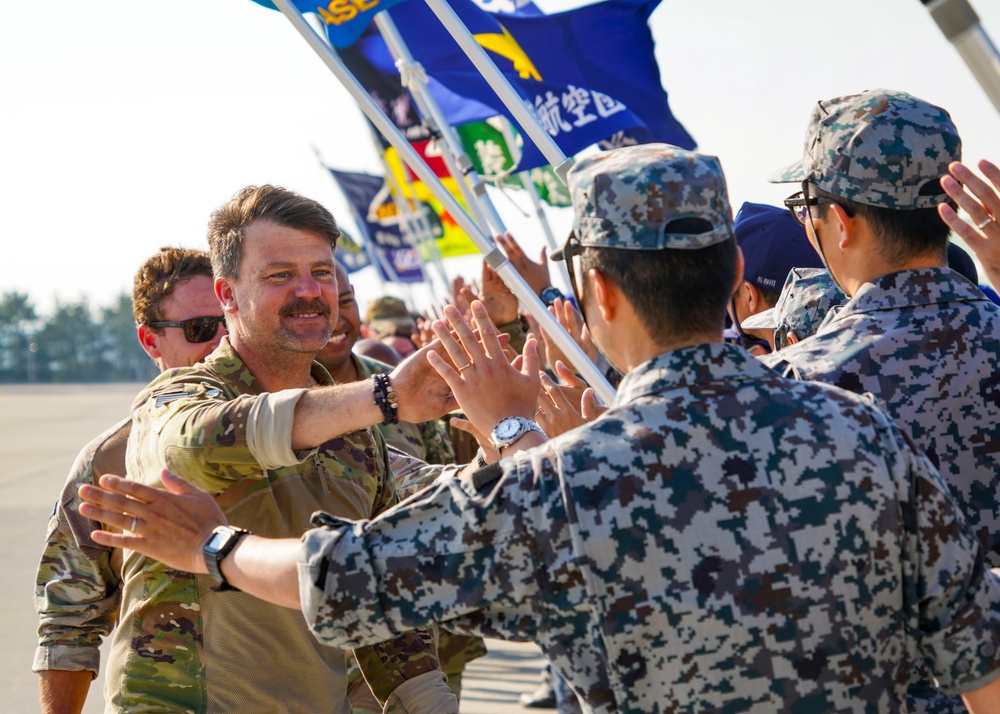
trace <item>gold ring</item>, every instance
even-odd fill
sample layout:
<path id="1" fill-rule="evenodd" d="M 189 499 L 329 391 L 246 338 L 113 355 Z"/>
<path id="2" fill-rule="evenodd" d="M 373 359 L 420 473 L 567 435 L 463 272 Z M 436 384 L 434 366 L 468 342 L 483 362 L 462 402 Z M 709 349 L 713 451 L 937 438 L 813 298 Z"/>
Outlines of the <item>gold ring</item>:
<path id="1" fill-rule="evenodd" d="M 469 363 L 464 366 L 459 368 L 458 371 L 461 372 L 474 366 L 474 362 L 470 361 Z"/>
<path id="2" fill-rule="evenodd" d="M 989 215 L 985 220 L 976 225 L 979 230 L 984 230 L 987 226 L 994 222 L 995 220 L 994 216 Z"/>

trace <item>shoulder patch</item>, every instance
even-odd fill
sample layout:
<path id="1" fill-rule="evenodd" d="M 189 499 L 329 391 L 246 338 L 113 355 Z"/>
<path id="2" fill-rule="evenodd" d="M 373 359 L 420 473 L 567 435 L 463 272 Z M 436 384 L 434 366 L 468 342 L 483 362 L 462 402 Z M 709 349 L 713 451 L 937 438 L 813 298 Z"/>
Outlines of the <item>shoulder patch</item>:
<path id="1" fill-rule="evenodd" d="M 187 397 L 203 394 L 206 398 L 215 398 L 221 394 L 220 389 L 210 388 L 208 389 L 197 389 L 189 391 L 171 392 L 157 395 L 156 400 L 156 407 L 159 408 L 173 401 Z"/>
<path id="2" fill-rule="evenodd" d="M 472 476 L 472 484 L 474 489 L 478 492 L 496 483 L 502 475 L 502 470 L 498 462 L 496 462 L 476 471 Z"/>

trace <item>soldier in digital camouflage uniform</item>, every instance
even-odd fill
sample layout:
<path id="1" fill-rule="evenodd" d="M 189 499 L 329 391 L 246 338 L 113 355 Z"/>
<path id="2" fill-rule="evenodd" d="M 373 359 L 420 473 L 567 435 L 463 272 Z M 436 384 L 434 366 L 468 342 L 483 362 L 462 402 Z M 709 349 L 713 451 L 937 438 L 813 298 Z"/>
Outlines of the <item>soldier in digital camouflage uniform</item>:
<path id="1" fill-rule="evenodd" d="M 886 712 L 900 710 L 914 661 L 926 661 L 944 690 L 963 693 L 974 712 L 996 711 L 1000 704 L 1000 583 L 984 565 L 984 551 L 933 467 L 886 415 L 862 397 L 826 385 L 785 380 L 721 337 L 725 308 L 741 270 L 721 168 L 714 158 L 657 144 L 606 152 L 580 162 L 569 174 L 576 218 L 574 232 L 563 251 L 595 342 L 626 375 L 610 409 L 592 422 L 549 441 L 530 428 L 503 450 L 504 460 L 458 479 L 445 479 L 372 522 L 351 523 L 331 517 L 297 543 L 248 538 L 223 572 L 246 590 L 300 606 L 316 637 L 332 646 L 353 646 L 429 620 L 485 635 L 537 641 L 593 712 L 734 711 Z M 462 343 L 435 324 L 454 366 L 428 355 L 480 430 L 506 416 L 531 417 L 538 396 L 536 344 L 529 340 L 521 373 L 501 358 L 481 304 L 472 306 L 484 340 L 481 348 L 454 308 L 446 311 Z M 110 478 L 104 483 L 156 507 L 86 486 L 82 493 L 112 525 L 123 525 L 134 512 L 150 536 L 96 534 L 104 542 L 139 546 L 183 567 L 205 569 L 197 557 L 210 525 L 224 518 L 204 495 L 158 493 Z M 267 561 L 284 574 L 271 576 L 241 566 L 241 559 Z M 288 583 L 288 560 L 298 558 L 299 583 Z"/>
<path id="2" fill-rule="evenodd" d="M 816 333 L 826 319 L 832 318 L 831 313 L 847 302 L 847 298 L 833 280 L 826 269 L 816 268 L 793 268 L 790 272 L 774 307 L 746 318 L 741 325 L 745 329 L 764 329 L 772 331 L 772 346 L 775 352 Z"/>
<path id="3" fill-rule="evenodd" d="M 397 502 L 384 443 L 370 416 L 377 413 L 369 384 L 351 392 L 362 400 L 307 413 L 321 400 L 343 392 L 322 390 L 333 381 L 325 369 L 311 360 L 329 338 L 338 298 L 332 249 L 339 234 L 332 216 L 320 204 L 283 189 L 264 186 L 246 188 L 211 216 L 209 235 L 216 289 L 230 328 L 229 337 L 198 367 L 169 371 L 154 381 L 135 399 L 127 457 L 129 478 L 157 485 L 164 466 L 209 491 L 233 520 L 270 537 L 296 537 L 309 527 L 311 514 L 319 508 L 353 518 L 370 518 Z M 181 573 L 131 550 L 125 553 L 121 619 L 113 640 L 106 681 L 109 710 L 124 712 L 170 711 L 209 712 L 349 712 L 343 653 L 317 643 L 298 614 L 241 593 L 214 590 L 214 579 Z M 440 671 L 430 634 L 392 634 L 386 642 L 354 651 L 376 697 L 393 711 L 457 712 L 457 704 Z M 354 419 L 339 428 L 336 420 Z"/>
<path id="4" fill-rule="evenodd" d="M 40 619 L 38 644 L 32 670 L 39 673 L 42 712 L 81 709 L 93 678 L 98 675 L 100 659 L 98 647 L 114 626 L 119 609 L 121 580 L 121 553 L 95 543 L 89 536 L 96 524 L 80 515 L 77 491 L 81 484 L 94 482 L 104 473 L 122 474 L 125 470 L 125 448 L 132 420 L 127 418 L 107 430 L 82 449 L 74 462 L 50 520 L 35 586 L 36 608 Z M 205 252 L 178 248 L 164 248 L 145 262 L 135 276 L 132 299 L 139 341 L 160 370 L 193 365 L 212 351 L 226 332 L 217 321 L 190 336 L 202 341 L 189 342 L 183 328 L 151 327 L 150 323 L 221 317 L 221 308 L 214 294 L 209 256 Z"/>
<path id="5" fill-rule="evenodd" d="M 338 319 L 329 342 L 317 356 L 317 361 L 325 367 L 337 383 L 369 381 L 374 373 L 391 373 L 392 366 L 376 360 L 354 354 L 352 350 L 360 336 L 361 318 L 350 277 L 343 265 L 338 263 L 336 268 L 339 294 Z M 442 465 L 454 463 L 456 456 L 444 421 L 436 419 L 418 424 L 403 422 L 379 425 L 378 429 L 388 446 L 427 464 Z M 467 662 L 487 654 L 482 638 L 455 635 L 439 629 L 436 633 L 441 670 L 447 675 L 450 688 L 459 698 L 463 673 Z M 355 714 L 379 714 L 382 710 L 365 685 L 360 671 L 348 656 L 348 683 L 352 708 Z M 440 469 L 424 468 L 402 470 L 395 460 L 392 464 L 394 476 L 398 470 L 403 479 L 396 478 L 396 486 L 402 497 L 415 492 L 438 476 Z"/>
<path id="6" fill-rule="evenodd" d="M 1000 380 L 995 369 L 1000 359 L 1000 310 L 973 284 L 947 266 L 948 227 L 938 216 L 936 206 L 947 198 L 938 180 L 961 155 L 960 136 L 946 111 L 907 94 L 884 89 L 822 101 L 814 109 L 807 132 L 805 158 L 776 175 L 772 181 L 801 183 L 815 209 L 800 198 L 794 207 L 835 280 L 851 298 L 814 336 L 763 361 L 788 376 L 826 382 L 857 393 L 870 392 L 908 432 L 942 474 L 983 546 L 990 567 L 1000 566 Z M 917 702 L 932 697 L 932 685 L 915 688 L 912 706 L 935 712 L 960 711 L 958 699 L 927 704 Z"/>

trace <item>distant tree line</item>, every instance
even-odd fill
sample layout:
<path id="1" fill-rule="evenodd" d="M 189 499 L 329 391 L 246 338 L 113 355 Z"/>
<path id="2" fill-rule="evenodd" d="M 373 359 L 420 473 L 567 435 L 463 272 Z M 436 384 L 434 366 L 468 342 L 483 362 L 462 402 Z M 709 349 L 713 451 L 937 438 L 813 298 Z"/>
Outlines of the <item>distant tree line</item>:
<path id="1" fill-rule="evenodd" d="M 93 310 L 85 299 L 78 302 L 57 302 L 51 315 L 40 316 L 28 295 L 20 292 L 4 292 L 0 298 L 0 383 L 141 382 L 149 381 L 157 370 L 137 340 L 130 295 L 121 293 L 111 305 Z"/>

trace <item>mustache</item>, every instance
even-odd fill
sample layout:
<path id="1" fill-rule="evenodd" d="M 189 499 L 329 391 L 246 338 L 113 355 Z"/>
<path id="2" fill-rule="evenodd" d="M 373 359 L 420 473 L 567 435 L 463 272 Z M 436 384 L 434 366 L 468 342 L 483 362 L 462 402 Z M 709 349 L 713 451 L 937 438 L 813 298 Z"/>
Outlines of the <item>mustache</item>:
<path id="1" fill-rule="evenodd" d="M 279 315 L 283 317 L 298 313 L 308 313 L 313 312 L 318 313 L 326 317 L 330 317 L 331 309 L 325 300 L 317 299 L 310 301 L 300 299 L 297 300 L 281 309 Z"/>

